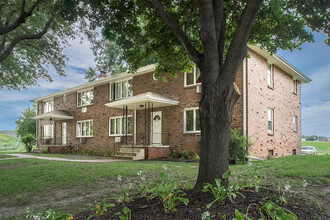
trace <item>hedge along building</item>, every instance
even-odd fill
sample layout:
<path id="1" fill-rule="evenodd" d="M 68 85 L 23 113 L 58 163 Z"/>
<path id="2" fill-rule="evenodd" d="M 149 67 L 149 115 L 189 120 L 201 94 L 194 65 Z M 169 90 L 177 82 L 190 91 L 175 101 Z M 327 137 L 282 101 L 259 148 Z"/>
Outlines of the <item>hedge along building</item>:
<path id="1" fill-rule="evenodd" d="M 155 65 L 150 65 L 139 69 L 134 75 L 125 73 L 110 77 L 101 74 L 102 78 L 93 82 L 41 97 L 33 100 L 37 105 L 37 114 L 34 118 L 38 120 L 37 127 L 38 147 L 41 151 L 47 149 L 52 152 L 65 151 L 69 147 L 76 150 L 116 152 L 116 156 L 137 159 L 167 157 L 170 150 L 186 150 L 199 152 L 200 144 L 199 105 L 201 84 L 199 71 L 195 68 L 191 73 L 179 73 L 177 77 L 169 76 L 166 83 L 154 78 Z M 278 55 L 273 56 L 256 46 L 249 46 L 249 58 L 244 60 L 237 76 L 236 82 L 242 93 L 234 109 L 232 127 L 241 129 L 245 135 L 250 137 L 254 144 L 249 150 L 250 155 L 264 158 L 271 156 L 280 156 L 296 154 L 300 154 L 301 138 L 301 122 L 300 85 L 311 81 L 308 77 Z"/>

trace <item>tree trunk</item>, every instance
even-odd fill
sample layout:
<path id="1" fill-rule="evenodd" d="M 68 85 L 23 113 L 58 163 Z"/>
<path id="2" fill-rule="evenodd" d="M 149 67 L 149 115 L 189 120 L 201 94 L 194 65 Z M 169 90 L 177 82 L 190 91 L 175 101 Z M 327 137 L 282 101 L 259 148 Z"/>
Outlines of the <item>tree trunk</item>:
<path id="1" fill-rule="evenodd" d="M 223 174 L 228 171 L 229 165 L 229 149 L 230 127 L 232 120 L 233 109 L 240 95 L 240 92 L 235 84 L 229 85 L 225 82 L 215 83 L 214 86 L 201 85 L 206 87 L 201 92 L 205 91 L 200 102 L 200 110 L 201 140 L 200 160 L 198 178 L 194 190 L 201 190 L 205 182 L 215 185 L 215 179 L 221 179 L 223 185 L 228 185 L 227 180 L 222 178 Z"/>

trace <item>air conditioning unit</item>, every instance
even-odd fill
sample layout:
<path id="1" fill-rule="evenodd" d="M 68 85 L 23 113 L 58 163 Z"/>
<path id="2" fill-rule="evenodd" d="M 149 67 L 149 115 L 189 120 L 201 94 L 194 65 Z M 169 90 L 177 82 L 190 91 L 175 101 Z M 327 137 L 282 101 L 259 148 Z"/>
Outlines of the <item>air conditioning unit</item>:
<path id="1" fill-rule="evenodd" d="M 82 109 L 82 113 L 86 113 L 87 111 L 87 107 L 82 107 L 81 111 Z"/>
<path id="2" fill-rule="evenodd" d="M 197 93 L 201 93 L 201 89 L 202 89 L 201 85 L 197 85 L 196 87 L 196 91 Z"/>
<path id="3" fill-rule="evenodd" d="M 196 140 L 197 142 L 201 142 L 201 134 L 197 134 L 196 136 Z"/>
<path id="4" fill-rule="evenodd" d="M 121 142 L 121 137 L 115 137 L 115 142 L 117 143 Z"/>

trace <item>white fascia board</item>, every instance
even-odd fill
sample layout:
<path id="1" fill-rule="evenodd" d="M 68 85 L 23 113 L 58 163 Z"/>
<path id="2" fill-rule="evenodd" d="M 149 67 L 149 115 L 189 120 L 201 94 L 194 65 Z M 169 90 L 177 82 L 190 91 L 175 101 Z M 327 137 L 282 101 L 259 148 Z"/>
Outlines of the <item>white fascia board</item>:
<path id="1" fill-rule="evenodd" d="M 248 48 L 257 53 L 268 60 L 270 63 L 274 64 L 284 71 L 288 74 L 292 76 L 293 78 L 298 80 L 302 83 L 308 83 L 312 81 L 311 79 L 299 70 L 278 54 L 271 55 L 265 50 L 256 45 L 248 45 Z"/>
<path id="2" fill-rule="evenodd" d="M 119 74 L 115 76 L 102 79 L 91 82 L 65 90 L 54 93 L 44 96 L 32 100 L 30 101 L 35 103 L 46 99 L 54 98 L 54 97 L 70 93 L 80 91 L 78 90 L 83 90 L 87 88 L 91 88 L 100 85 L 112 82 L 119 80 L 123 80 L 127 78 L 130 78 L 135 76 L 140 75 L 154 71 L 156 67 L 156 64 L 152 64 L 147 66 L 139 68 L 136 73 L 131 74 L 127 72 Z"/>

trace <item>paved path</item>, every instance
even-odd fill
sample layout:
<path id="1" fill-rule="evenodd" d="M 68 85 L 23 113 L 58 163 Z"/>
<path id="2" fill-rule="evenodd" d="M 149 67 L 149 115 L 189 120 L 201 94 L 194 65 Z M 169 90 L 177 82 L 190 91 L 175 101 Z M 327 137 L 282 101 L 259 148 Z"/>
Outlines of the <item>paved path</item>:
<path id="1" fill-rule="evenodd" d="M 33 155 L 23 154 L 1 154 L 3 155 L 14 156 L 16 157 L 4 158 L 0 158 L 0 160 L 16 159 L 23 158 L 41 159 L 46 160 L 56 161 L 73 162 L 80 162 L 97 163 L 104 163 L 113 162 L 124 161 L 124 160 L 106 159 L 92 159 L 88 160 L 80 159 L 70 159 L 66 158 L 50 157 Z"/>

